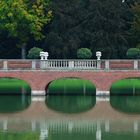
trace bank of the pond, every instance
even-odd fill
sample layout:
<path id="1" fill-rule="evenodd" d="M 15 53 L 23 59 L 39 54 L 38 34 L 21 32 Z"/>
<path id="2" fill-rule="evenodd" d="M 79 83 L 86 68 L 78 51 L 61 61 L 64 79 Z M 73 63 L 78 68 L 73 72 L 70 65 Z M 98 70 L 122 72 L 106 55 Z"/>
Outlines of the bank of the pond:
<path id="1" fill-rule="evenodd" d="M 133 78 L 130 78 L 126 79 L 120 80 L 112 84 L 111 88 L 110 89 L 110 94 L 113 95 L 140 95 L 140 79 Z"/>
<path id="2" fill-rule="evenodd" d="M 95 87 L 90 81 L 76 78 L 62 78 L 64 79 L 59 79 L 51 82 L 48 87 L 47 90 L 46 88 L 48 94 L 57 95 L 84 95 L 82 94 L 87 95 L 95 95 L 96 93 L 96 89 Z"/>
<path id="3" fill-rule="evenodd" d="M 20 94 L 22 93 L 27 94 L 31 94 L 31 89 L 30 87 L 25 81 L 13 78 L 0 78 L 0 95 L 13 94 L 11 95 L 16 94 Z"/>

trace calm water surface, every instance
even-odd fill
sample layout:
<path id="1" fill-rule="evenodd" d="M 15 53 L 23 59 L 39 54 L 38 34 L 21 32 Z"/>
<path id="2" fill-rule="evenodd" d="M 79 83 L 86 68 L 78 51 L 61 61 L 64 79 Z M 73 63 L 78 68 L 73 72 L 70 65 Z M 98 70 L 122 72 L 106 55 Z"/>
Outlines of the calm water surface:
<path id="1" fill-rule="evenodd" d="M 0 140 L 140 140 L 140 96 L 116 96 L 106 97 L 84 96 L 54 96 L 40 97 L 22 96 L 10 96 L 0 96 Z"/>

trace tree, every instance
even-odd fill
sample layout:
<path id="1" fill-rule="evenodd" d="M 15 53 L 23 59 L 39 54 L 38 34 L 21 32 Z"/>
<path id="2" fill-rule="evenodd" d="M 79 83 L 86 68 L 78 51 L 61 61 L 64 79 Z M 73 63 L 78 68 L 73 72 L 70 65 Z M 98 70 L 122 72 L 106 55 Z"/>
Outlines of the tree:
<path id="1" fill-rule="evenodd" d="M 82 48 L 85 47 L 90 48 L 94 53 L 98 50 L 102 51 L 104 58 L 124 58 L 127 50 L 129 47 L 126 31 L 130 28 L 129 22 L 129 7 L 126 3 L 122 3 L 121 0 L 68 0 L 70 1 L 62 0 L 52 0 L 50 6 L 53 11 L 54 18 L 48 28 L 49 28 L 48 32 L 47 32 L 45 41 L 43 46 L 50 54 L 54 58 L 78 58 L 76 53 L 78 48 Z M 95 57 L 95 55 L 92 56 Z"/>
<path id="2" fill-rule="evenodd" d="M 133 39 L 134 45 L 138 45 L 136 44 L 140 43 L 140 3 L 134 3 L 136 4 L 132 5 L 132 11 L 134 15 L 134 19 L 131 25 L 131 31 L 130 29 L 131 36 Z"/>
<path id="3" fill-rule="evenodd" d="M 87 59 L 92 57 L 92 53 L 90 49 L 86 48 L 81 48 L 77 50 L 77 56 L 78 58 Z"/>
<path id="4" fill-rule="evenodd" d="M 26 52 L 26 47 L 28 40 L 29 42 L 30 37 L 32 37 L 36 40 L 40 40 L 44 37 L 42 32 L 44 25 L 45 25 L 50 22 L 52 16 L 52 12 L 46 10 L 46 7 L 48 7 L 49 1 L 50 0 L 37 0 L 33 1 L 23 0 L 3 0 L 1 1 L 0 2 L 0 30 L 7 33 L 7 35 L 13 37 L 17 39 L 17 46 L 20 46 L 22 50 L 22 58 L 25 58 Z"/>
<path id="5" fill-rule="evenodd" d="M 129 48 L 127 51 L 126 56 L 127 54 L 127 58 L 134 59 L 140 58 L 140 49 L 136 48 Z"/>
<path id="6" fill-rule="evenodd" d="M 27 57 L 33 59 L 38 59 L 40 56 L 40 52 L 44 50 L 43 49 L 36 47 L 34 47 L 30 49 L 28 53 Z"/>

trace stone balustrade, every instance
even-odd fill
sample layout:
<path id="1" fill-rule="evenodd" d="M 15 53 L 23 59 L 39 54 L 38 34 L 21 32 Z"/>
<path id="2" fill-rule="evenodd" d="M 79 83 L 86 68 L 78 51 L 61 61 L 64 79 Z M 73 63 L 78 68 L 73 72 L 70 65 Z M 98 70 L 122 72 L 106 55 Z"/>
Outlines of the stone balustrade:
<path id="1" fill-rule="evenodd" d="M 107 60 L 85 59 L 57 59 L 39 60 L 34 60 L 28 59 L 24 60 L 14 59 L 16 60 L 6 59 L 8 60 L 1 59 L 0 62 L 0 70 L 136 70 L 140 69 L 140 60 Z"/>

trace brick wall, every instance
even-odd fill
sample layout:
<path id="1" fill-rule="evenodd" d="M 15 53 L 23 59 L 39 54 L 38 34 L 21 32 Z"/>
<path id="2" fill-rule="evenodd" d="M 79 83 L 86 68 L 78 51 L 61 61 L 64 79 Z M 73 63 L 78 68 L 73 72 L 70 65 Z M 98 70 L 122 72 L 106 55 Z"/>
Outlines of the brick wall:
<path id="1" fill-rule="evenodd" d="M 12 77 L 24 80 L 25 81 L 31 86 L 32 90 L 45 90 L 46 87 L 49 83 L 50 82 L 57 79 L 65 77 L 77 77 L 91 81 L 96 86 L 97 90 L 104 91 L 105 91 L 109 90 L 113 82 L 117 81 L 117 80 L 126 78 L 131 77 L 140 77 L 140 72 L 138 71 L 110 71 L 106 72 L 98 71 L 100 72 L 94 71 L 96 72 L 90 71 L 53 71 L 17 71 L 13 72 L 8 71 L 6 72 L 0 72 L 0 77 Z"/>
<path id="2" fill-rule="evenodd" d="M 135 61 L 131 60 L 126 61 L 120 60 L 116 61 L 110 61 L 110 69 L 114 69 L 112 70 L 119 69 L 134 69 L 134 62 Z"/>
<path id="3" fill-rule="evenodd" d="M 8 61 L 8 65 L 7 63 L 8 69 L 31 69 L 32 67 L 32 61 Z"/>

